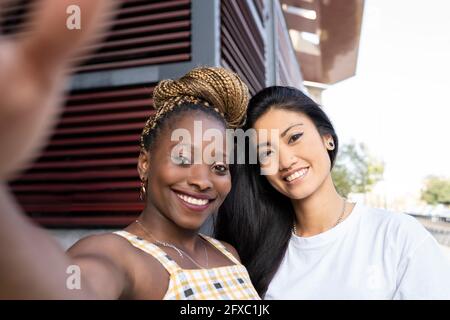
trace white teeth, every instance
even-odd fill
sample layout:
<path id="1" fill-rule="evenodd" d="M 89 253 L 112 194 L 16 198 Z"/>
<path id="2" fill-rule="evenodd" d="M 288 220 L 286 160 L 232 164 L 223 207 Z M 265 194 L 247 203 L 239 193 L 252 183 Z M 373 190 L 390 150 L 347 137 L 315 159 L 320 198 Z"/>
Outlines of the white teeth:
<path id="1" fill-rule="evenodd" d="M 198 199 L 188 196 L 180 194 L 177 193 L 177 196 L 183 200 L 191 204 L 201 206 L 201 205 L 205 205 L 209 202 L 208 201 L 207 199 Z"/>
<path id="2" fill-rule="evenodd" d="M 304 176 L 308 170 L 308 168 L 303 168 L 287 177 L 284 179 L 287 180 L 289 182 L 290 182 L 298 178 L 300 178 Z"/>

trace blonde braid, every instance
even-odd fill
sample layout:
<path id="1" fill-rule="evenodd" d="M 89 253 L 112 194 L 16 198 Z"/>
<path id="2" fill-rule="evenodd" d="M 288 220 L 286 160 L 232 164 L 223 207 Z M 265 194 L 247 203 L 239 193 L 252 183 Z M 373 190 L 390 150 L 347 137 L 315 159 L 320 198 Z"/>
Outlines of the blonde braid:
<path id="1" fill-rule="evenodd" d="M 245 122 L 245 117 L 249 96 L 248 88 L 236 74 L 223 68 L 217 67 L 200 67 L 192 70 L 178 80 L 164 80 L 159 83 L 154 90 L 153 95 L 154 107 L 157 109 L 156 114 L 148 119 L 141 134 L 141 147 L 145 149 L 144 140 L 157 125 L 159 120 L 169 113 L 177 106 L 185 104 L 191 104 L 200 105 L 215 111 L 222 117 L 230 128 L 236 128 L 242 126 Z"/>

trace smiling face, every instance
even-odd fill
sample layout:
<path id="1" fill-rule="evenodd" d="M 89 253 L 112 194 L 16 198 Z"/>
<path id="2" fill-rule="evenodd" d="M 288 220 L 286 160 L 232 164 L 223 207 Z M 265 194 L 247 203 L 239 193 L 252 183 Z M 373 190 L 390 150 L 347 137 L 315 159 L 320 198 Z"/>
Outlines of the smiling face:
<path id="1" fill-rule="evenodd" d="M 225 153 L 221 153 L 225 148 L 225 139 L 219 141 L 220 148 L 211 148 L 211 141 L 204 141 L 200 138 L 198 142 L 194 141 L 194 121 L 201 121 L 202 130 L 201 135 L 208 129 L 219 130 L 225 138 L 225 126 L 219 121 L 201 112 L 197 112 L 185 113 L 163 129 L 157 139 L 156 147 L 151 149 L 151 154 L 144 152 L 140 154 L 138 167 L 141 179 L 147 180 L 147 194 L 146 203 L 147 207 L 156 209 L 160 216 L 167 219 L 182 228 L 194 230 L 200 228 L 207 218 L 218 209 L 231 189 L 231 179 Z M 171 141 L 172 128 L 185 129 L 190 135 L 192 144 L 184 148 L 175 148 L 180 141 Z M 194 152 L 205 156 L 200 163 L 194 162 Z M 211 154 L 215 155 L 214 159 L 206 157 Z"/>
<path id="2" fill-rule="evenodd" d="M 262 130 L 279 130 L 278 138 L 274 140 L 269 134 L 267 139 L 258 139 L 258 152 L 261 162 L 261 168 L 266 169 L 271 168 L 270 172 L 274 173 L 265 176 L 271 185 L 278 191 L 291 199 L 303 199 L 309 196 L 319 189 L 330 176 L 331 162 L 328 153 L 328 142 L 333 140 L 330 135 L 321 136 L 311 119 L 303 113 L 279 108 L 271 108 L 255 122 L 254 127 L 258 133 Z"/>

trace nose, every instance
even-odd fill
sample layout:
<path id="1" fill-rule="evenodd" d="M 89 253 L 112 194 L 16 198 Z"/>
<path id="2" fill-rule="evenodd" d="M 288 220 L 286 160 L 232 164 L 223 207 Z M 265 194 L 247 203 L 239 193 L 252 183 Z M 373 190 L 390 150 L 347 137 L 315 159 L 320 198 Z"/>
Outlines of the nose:
<path id="1" fill-rule="evenodd" d="M 294 166 L 297 162 L 297 158 L 293 153 L 288 150 L 285 149 L 283 150 L 280 149 L 279 156 L 279 171 L 283 171 L 288 170 Z"/>
<path id="2" fill-rule="evenodd" d="M 187 179 L 187 183 L 191 186 L 195 187 L 197 190 L 201 191 L 205 191 L 210 189 L 214 186 L 213 185 L 209 177 L 210 173 L 209 167 L 201 164 L 197 164 L 192 166 Z"/>

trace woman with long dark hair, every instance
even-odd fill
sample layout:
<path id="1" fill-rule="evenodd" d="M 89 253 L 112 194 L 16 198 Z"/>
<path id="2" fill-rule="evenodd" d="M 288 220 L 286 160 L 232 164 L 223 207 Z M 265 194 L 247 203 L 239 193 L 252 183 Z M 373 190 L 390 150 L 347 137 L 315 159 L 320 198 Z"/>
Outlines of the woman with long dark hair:
<path id="1" fill-rule="evenodd" d="M 233 167 L 233 188 L 220 210 L 216 224 L 216 237 L 235 246 L 259 294 L 267 299 L 397 299 L 450 298 L 450 265 L 441 251 L 435 239 L 413 218 L 407 215 L 367 207 L 359 203 L 351 203 L 339 195 L 333 183 L 331 173 L 338 149 L 338 138 L 331 122 L 320 106 L 298 89 L 287 87 L 274 86 L 262 90 L 251 99 L 247 113 L 246 130 L 256 130 L 256 142 L 247 141 L 247 158 L 245 164 L 238 164 Z M 258 163 L 252 164 L 249 158 L 253 147 L 259 154 Z M 277 136 L 259 133 L 278 130 Z"/>

